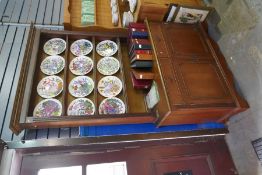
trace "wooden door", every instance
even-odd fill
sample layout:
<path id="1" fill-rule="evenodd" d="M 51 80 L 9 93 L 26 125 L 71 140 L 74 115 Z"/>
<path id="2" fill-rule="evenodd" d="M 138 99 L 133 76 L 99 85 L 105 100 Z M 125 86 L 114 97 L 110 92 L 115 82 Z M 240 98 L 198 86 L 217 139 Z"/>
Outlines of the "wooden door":
<path id="1" fill-rule="evenodd" d="M 198 25 L 170 24 L 164 24 L 160 25 L 153 25 L 154 29 L 158 34 L 154 33 L 162 43 L 160 49 L 159 53 L 166 53 L 164 54 L 157 54 L 160 56 L 159 60 L 162 70 L 163 77 L 165 81 L 167 92 L 169 95 L 169 100 L 173 107 L 176 108 L 176 106 L 195 107 L 234 107 L 235 103 L 225 79 L 222 74 L 221 70 L 212 53 L 211 49 L 207 43 L 207 39 Z"/>
<path id="2" fill-rule="evenodd" d="M 40 169 L 47 168 L 78 166 L 82 166 L 82 175 L 86 175 L 86 165 L 95 164 L 117 162 L 126 162 L 127 172 L 128 175 L 236 175 L 236 172 L 225 142 L 223 138 L 214 139 L 202 138 L 198 138 L 194 139 L 184 139 L 164 140 L 130 143 L 116 143 L 101 145 L 90 145 L 88 148 L 84 146 L 80 149 L 74 150 L 69 151 L 67 147 L 65 151 L 63 148 L 55 149 L 56 152 L 51 153 L 50 148 L 46 148 L 46 152 L 32 152 L 32 154 L 26 153 L 23 157 L 20 170 L 20 175 L 35 175 Z"/>
<path id="3" fill-rule="evenodd" d="M 210 159 L 207 155 L 198 155 L 194 156 L 177 157 L 173 158 L 161 159 L 159 160 L 154 162 L 153 167 L 154 165 L 154 174 L 157 175 L 212 175 L 213 169 L 212 165 L 209 163 Z"/>

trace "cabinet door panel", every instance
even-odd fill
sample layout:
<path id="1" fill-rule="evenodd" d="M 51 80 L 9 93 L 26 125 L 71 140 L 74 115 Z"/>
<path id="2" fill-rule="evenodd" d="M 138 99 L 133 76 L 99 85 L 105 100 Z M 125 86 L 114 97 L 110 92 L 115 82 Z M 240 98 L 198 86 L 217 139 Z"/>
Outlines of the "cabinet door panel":
<path id="1" fill-rule="evenodd" d="M 154 46 L 155 44 L 156 53 L 159 58 L 165 58 L 169 57 L 169 54 L 166 46 L 164 37 L 163 36 L 161 26 L 157 23 L 152 23 L 151 26 L 151 30 L 150 30 L 153 41 Z"/>
<path id="2" fill-rule="evenodd" d="M 179 85 L 180 85 L 177 79 L 175 74 L 175 70 L 173 68 L 172 61 L 169 59 L 159 59 L 161 67 L 162 75 L 164 79 L 167 92 L 169 100 L 172 106 L 179 105 L 185 105 L 185 100 L 184 102 L 183 98 L 180 87 Z"/>
<path id="3" fill-rule="evenodd" d="M 192 58 L 196 57 L 201 58 L 210 59 L 210 52 L 208 47 L 204 40 L 204 39 L 197 25 L 189 25 L 173 24 L 171 25 L 162 25 L 162 29 L 164 34 L 165 41 L 166 41 L 168 46 L 172 52 L 172 56 L 173 55 L 187 56 L 185 58 L 191 57 Z"/>
<path id="4" fill-rule="evenodd" d="M 221 74 L 215 63 L 210 61 L 206 61 L 184 60 L 179 60 L 173 61 L 175 68 L 179 73 L 179 77 L 181 84 L 187 103 L 191 105 L 202 104 L 211 105 L 223 105 L 221 106 L 227 105 L 235 103 L 234 102 L 230 94 L 224 79 L 223 79 Z"/>

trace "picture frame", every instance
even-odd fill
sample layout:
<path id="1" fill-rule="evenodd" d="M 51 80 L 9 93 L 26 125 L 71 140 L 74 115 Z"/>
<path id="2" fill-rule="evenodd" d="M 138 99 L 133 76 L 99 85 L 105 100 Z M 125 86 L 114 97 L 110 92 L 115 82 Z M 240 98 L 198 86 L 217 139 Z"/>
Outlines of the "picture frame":
<path id="1" fill-rule="evenodd" d="M 205 20 L 209 15 L 213 9 L 212 7 L 204 7 L 198 6 L 200 7 L 186 6 L 181 6 L 181 5 L 177 7 L 176 11 L 172 20 L 173 22 L 178 23 L 192 24 L 205 21 Z"/>
<path id="2" fill-rule="evenodd" d="M 169 7 L 165 16 L 163 20 L 163 21 L 168 22 L 172 22 L 175 14 L 176 14 L 176 13 L 178 6 L 177 4 L 172 3 L 168 5 L 170 6 Z"/>

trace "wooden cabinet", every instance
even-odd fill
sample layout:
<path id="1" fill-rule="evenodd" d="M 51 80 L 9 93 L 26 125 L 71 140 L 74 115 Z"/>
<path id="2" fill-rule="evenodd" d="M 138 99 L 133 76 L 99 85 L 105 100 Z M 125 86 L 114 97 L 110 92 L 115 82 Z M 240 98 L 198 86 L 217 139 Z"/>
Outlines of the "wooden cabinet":
<path id="1" fill-rule="evenodd" d="M 179 24 L 169 24 L 154 22 L 149 22 L 149 27 L 153 44 L 155 48 L 155 52 L 160 68 L 164 83 L 165 88 L 168 98 L 168 102 L 170 106 L 170 112 L 164 117 L 160 117 L 158 121 L 159 126 L 165 125 L 191 123 L 196 123 L 216 121 L 219 122 L 225 121 L 228 117 L 247 108 L 247 103 L 238 96 L 236 91 L 233 86 L 233 82 L 230 78 L 231 75 L 226 66 L 223 66 L 224 57 L 220 54 L 218 50 L 215 50 L 209 38 L 200 24 L 193 25 Z"/>
<path id="2" fill-rule="evenodd" d="M 18 88 L 14 105 L 10 126 L 13 132 L 17 133 L 26 128 L 41 128 L 64 127 L 68 127 L 88 125 L 109 125 L 116 124 L 139 123 L 154 123 L 156 120 L 155 113 L 155 109 L 151 110 L 146 107 L 145 99 L 146 91 L 137 90 L 133 88 L 130 73 L 130 64 L 128 55 L 127 36 L 116 33 L 92 32 L 86 33 L 80 32 L 58 31 L 42 30 L 34 28 L 31 28 L 27 44 L 22 67 L 20 75 Z M 40 63 L 48 56 L 43 50 L 44 43 L 52 38 L 63 38 L 66 42 L 66 50 L 59 55 L 65 59 L 65 69 L 56 75 L 63 79 L 63 92 L 55 98 L 61 102 L 62 106 L 62 116 L 56 117 L 37 117 L 33 115 L 33 111 L 36 105 L 44 99 L 37 94 L 37 86 L 41 79 L 47 76 L 40 71 Z M 66 111 L 70 103 L 76 98 L 69 94 L 68 90 L 68 86 L 71 80 L 76 77 L 69 70 L 69 64 L 75 56 L 70 51 L 71 44 L 78 39 L 87 39 L 92 42 L 94 48 L 88 56 L 93 60 L 94 66 L 92 70 L 88 75 L 94 82 L 94 89 L 91 94 L 87 97 L 94 103 L 96 111 L 94 115 L 88 116 L 68 116 Z M 99 106 L 105 98 L 99 94 L 97 88 L 98 82 L 103 77 L 97 70 L 96 66 L 98 61 L 103 58 L 96 52 L 96 45 L 103 40 L 111 40 L 117 43 L 118 51 L 113 56 L 118 59 L 120 66 L 120 70 L 115 74 L 122 82 L 123 87 L 121 93 L 116 96 L 123 101 L 125 105 L 125 114 L 111 115 L 99 115 L 98 110 Z M 154 74 L 159 76 L 158 69 L 154 69 Z M 160 83 L 159 88 L 163 89 Z M 162 99 L 159 104 L 163 103 Z"/>
<path id="3" fill-rule="evenodd" d="M 90 125 L 104 125 L 138 123 L 156 123 L 158 126 L 180 124 L 187 124 L 209 122 L 223 122 L 232 115 L 245 110 L 248 106 L 246 102 L 238 95 L 233 85 L 232 75 L 227 68 L 224 58 L 217 48 L 207 36 L 201 25 L 169 24 L 146 21 L 150 36 L 154 53 L 152 71 L 155 75 L 153 80 L 157 83 L 160 99 L 157 105 L 152 109 L 148 109 L 145 100 L 146 91 L 134 89 L 132 85 L 130 62 L 128 55 L 127 35 L 123 33 L 109 32 L 88 32 L 54 31 L 31 28 L 27 44 L 22 67 L 11 120 L 10 127 L 16 134 L 26 128 L 39 128 L 68 127 Z M 117 97 L 121 99 L 125 104 L 126 110 L 125 114 L 111 115 L 101 115 L 96 111 L 94 115 L 90 116 L 68 116 L 66 111 L 69 105 L 75 98 L 68 93 L 68 84 L 75 76 L 69 71 L 68 67 L 69 63 L 74 57 L 69 49 L 71 44 L 78 39 L 86 39 L 90 40 L 95 48 L 98 43 L 103 40 L 108 39 L 116 42 L 118 46 L 118 51 L 114 56 L 120 61 L 120 71 L 115 75 L 122 80 L 123 85 L 123 89 Z M 40 71 L 39 67 L 43 59 L 47 57 L 43 50 L 44 43 L 50 38 L 63 38 L 66 42 L 67 48 L 61 55 L 65 60 L 65 67 L 63 71 L 58 74 L 64 81 L 63 93 L 56 97 L 62 104 L 62 117 L 39 117 L 33 116 L 33 111 L 36 105 L 43 99 L 37 94 L 36 89 L 38 83 L 45 75 Z M 98 55 L 94 49 L 88 56 L 92 58 L 95 66 L 89 75 L 95 83 L 95 88 L 89 97 L 98 109 L 99 105 L 104 98 L 97 92 L 97 83 L 103 77 L 96 71 L 96 64 L 102 57 Z"/>

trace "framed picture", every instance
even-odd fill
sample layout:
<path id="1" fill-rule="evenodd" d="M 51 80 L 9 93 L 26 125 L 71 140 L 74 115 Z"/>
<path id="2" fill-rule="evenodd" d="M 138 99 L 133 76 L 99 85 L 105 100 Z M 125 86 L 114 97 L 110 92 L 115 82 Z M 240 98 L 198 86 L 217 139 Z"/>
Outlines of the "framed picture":
<path id="1" fill-rule="evenodd" d="M 173 19 L 177 9 L 177 6 L 179 5 L 171 3 L 169 6 L 168 10 L 163 20 L 163 21 L 167 22 L 171 22 Z"/>
<path id="2" fill-rule="evenodd" d="M 175 17 L 173 18 L 173 22 L 180 23 L 184 23 L 191 24 L 199 22 L 203 22 L 207 17 L 213 9 L 214 8 L 208 7 L 193 7 L 183 6 L 179 6 L 176 11 Z"/>

